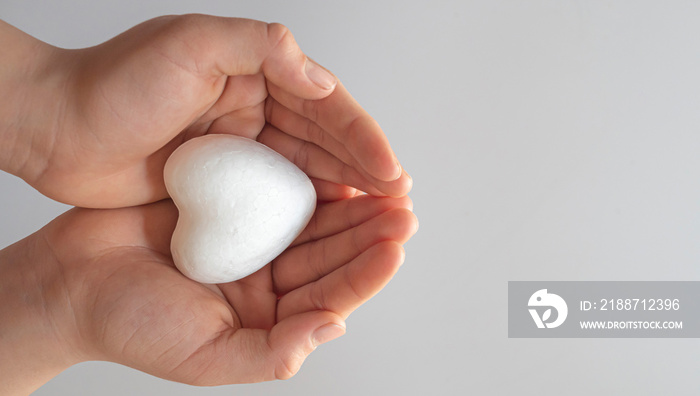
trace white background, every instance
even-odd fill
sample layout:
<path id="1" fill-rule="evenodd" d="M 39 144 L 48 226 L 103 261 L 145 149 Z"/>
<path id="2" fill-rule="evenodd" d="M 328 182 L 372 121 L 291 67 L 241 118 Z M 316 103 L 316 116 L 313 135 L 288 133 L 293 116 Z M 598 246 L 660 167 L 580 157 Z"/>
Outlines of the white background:
<path id="1" fill-rule="evenodd" d="M 407 262 L 387 288 L 349 318 L 347 335 L 314 351 L 294 379 L 262 384 L 199 388 L 168 382 L 112 363 L 90 362 L 74 366 L 37 391 L 37 395 L 305 395 L 624 394 L 698 394 L 699 344 L 696 339 L 507 339 L 507 280 L 700 280 L 700 7 L 697 2 L 619 1 L 437 1 L 426 2 L 332 1 L 58 1 L 2 0 L 0 18 L 51 44 L 73 48 L 95 45 L 140 22 L 162 14 L 196 12 L 281 22 L 291 28 L 303 50 L 336 73 L 363 106 L 380 122 L 415 184 L 412 196 L 422 229 L 407 245 Z M 33 232 L 67 208 L 35 193 L 12 175 L 0 174 L 0 246 L 5 246 Z"/>

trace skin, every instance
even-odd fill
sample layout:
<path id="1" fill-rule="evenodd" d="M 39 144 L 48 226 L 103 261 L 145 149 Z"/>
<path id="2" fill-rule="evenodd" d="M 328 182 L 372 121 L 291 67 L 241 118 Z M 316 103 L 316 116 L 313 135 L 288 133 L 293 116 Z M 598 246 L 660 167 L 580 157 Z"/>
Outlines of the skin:
<path id="1" fill-rule="evenodd" d="M 166 379 L 197 385 L 215 385 L 285 379 L 295 375 L 306 357 L 320 344 L 344 334 L 346 317 L 382 289 L 402 264 L 404 255 L 401 245 L 418 230 L 410 199 L 360 196 L 339 201 L 321 203 L 308 228 L 283 254 L 255 274 L 227 284 L 203 285 L 184 277 L 175 268 L 168 248 L 178 212 L 170 200 L 129 208 L 105 210 L 74 208 L 32 235 L 0 252 L 0 297 L 4 301 L 0 308 L 0 334 L 0 394 L 27 394 L 69 366 L 87 360 L 105 360 L 120 363 Z"/>
<path id="2" fill-rule="evenodd" d="M 334 76 L 304 55 L 285 26 L 239 19 L 191 15 L 158 18 L 144 23 L 100 45 L 80 50 L 60 49 L 41 42 L 0 21 L 0 93 L 0 169 L 20 177 L 51 199 L 77 206 L 32 235 L 0 251 L 0 394 L 27 394 L 75 363 L 90 360 L 114 361 L 166 379 L 198 385 L 214 385 L 290 378 L 315 347 L 344 334 L 346 317 L 384 287 L 404 260 L 402 245 L 418 230 L 407 196 L 413 182 L 401 167 L 379 125 L 363 110 Z M 265 268 L 239 281 L 218 285 L 201 285 L 184 277 L 174 268 L 168 246 L 178 215 L 163 186 L 162 169 L 169 154 L 184 141 L 208 133 L 234 133 L 261 141 L 294 162 L 311 177 L 320 200 L 314 217 L 297 241 Z"/>
<path id="3" fill-rule="evenodd" d="M 0 84 L 6 104 L 0 112 L 0 143 L 11 148 L 0 155 L 0 168 L 18 176 L 47 196 L 70 205 L 94 208 L 118 208 L 153 202 L 167 197 L 162 174 L 163 165 L 174 149 L 186 140 L 209 133 L 231 133 L 257 139 L 282 153 L 313 178 L 354 187 L 375 195 L 403 196 L 411 189 L 412 180 L 401 168 L 381 128 L 356 102 L 334 76 L 306 57 L 284 26 L 249 20 L 193 15 L 158 18 L 145 22 L 98 46 L 79 50 L 60 49 L 41 42 L 6 24 L 0 22 L 0 35 L 8 45 L 2 58 L 15 61 L 5 66 Z M 320 75 L 321 86 L 308 77 Z"/>

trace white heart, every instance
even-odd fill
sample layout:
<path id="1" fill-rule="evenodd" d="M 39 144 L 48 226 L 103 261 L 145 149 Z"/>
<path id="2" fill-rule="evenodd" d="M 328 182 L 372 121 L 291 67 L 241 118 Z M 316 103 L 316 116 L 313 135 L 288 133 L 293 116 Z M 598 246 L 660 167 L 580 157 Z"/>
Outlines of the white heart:
<path id="1" fill-rule="evenodd" d="M 316 194 L 311 181 L 299 168 L 275 151 L 253 140 L 231 135 L 206 135 L 188 141 L 176 149 L 165 164 L 164 175 L 166 188 L 179 210 L 179 217 L 171 242 L 171 252 L 177 268 L 186 276 L 201 283 L 224 283 L 239 279 L 256 271 L 271 261 L 287 248 L 305 227 L 315 210 Z"/>

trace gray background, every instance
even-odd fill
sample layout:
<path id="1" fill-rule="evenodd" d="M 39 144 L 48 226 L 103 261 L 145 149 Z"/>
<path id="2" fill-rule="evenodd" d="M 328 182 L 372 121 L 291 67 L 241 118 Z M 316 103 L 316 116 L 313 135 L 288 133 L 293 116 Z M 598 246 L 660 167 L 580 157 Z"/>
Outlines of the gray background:
<path id="1" fill-rule="evenodd" d="M 422 228 L 407 245 L 407 262 L 387 288 L 348 319 L 348 334 L 314 352 L 294 379 L 282 382 L 203 389 L 167 382 L 115 364 L 90 362 L 71 368 L 37 391 L 37 395 L 233 395 L 536 394 L 697 394 L 700 343 L 694 339 L 507 339 L 507 280 L 700 280 L 700 23 L 698 2 L 620 1 L 433 1 L 429 2 L 332 1 L 60 1 L 1 0 L 0 17 L 35 36 L 61 47 L 82 47 L 99 43 L 143 20 L 166 13 L 200 12 L 282 22 L 291 28 L 303 50 L 336 73 L 354 95 L 382 125 L 416 186 L 411 194 Z M 37 194 L 15 178 L 3 173 L 0 177 L 0 245 L 4 246 L 29 234 L 67 208 Z"/>

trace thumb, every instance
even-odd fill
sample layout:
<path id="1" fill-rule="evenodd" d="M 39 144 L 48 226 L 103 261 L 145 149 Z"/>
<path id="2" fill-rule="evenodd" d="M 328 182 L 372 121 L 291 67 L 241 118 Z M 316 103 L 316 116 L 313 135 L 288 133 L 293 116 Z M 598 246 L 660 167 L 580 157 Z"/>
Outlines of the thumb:
<path id="1" fill-rule="evenodd" d="M 282 25 L 246 19 L 218 17 L 205 15 L 185 15 L 177 17 L 173 22 L 177 40 L 172 40 L 172 35 L 167 36 L 175 53 L 170 55 L 175 58 L 185 56 L 198 65 L 202 65 L 219 74 L 231 76 L 256 74 L 262 72 L 267 79 L 284 90 L 304 99 L 321 99 L 331 94 L 338 83 L 335 76 L 307 57 L 299 47 L 289 29 Z M 182 49 L 182 43 L 186 43 L 186 47 Z"/>
<path id="2" fill-rule="evenodd" d="M 212 343 L 199 350 L 195 359 L 201 361 L 201 367 L 207 367 L 207 372 L 197 374 L 196 385 L 214 385 L 258 382 L 290 378 L 296 374 L 306 358 L 319 345 L 339 337 L 345 333 L 345 323 L 341 317 L 329 311 L 312 311 L 291 316 L 281 321 L 270 330 L 256 329 L 240 329 L 228 334 L 223 334 Z"/>
<path id="3" fill-rule="evenodd" d="M 269 369 L 274 370 L 274 379 L 289 379 L 297 373 L 307 356 L 320 345 L 342 336 L 346 330 L 344 321 L 340 316 L 328 311 L 318 311 L 314 312 L 308 312 L 290 317 L 280 322 L 271 330 L 268 340 L 271 352 L 263 358 Z"/>
<path id="4" fill-rule="evenodd" d="M 269 24 L 267 28 L 269 42 L 276 42 L 274 46 L 270 48 L 269 52 L 263 63 L 262 68 L 266 78 L 279 87 L 300 97 L 307 99 L 318 99 L 328 96 L 335 88 L 337 84 L 337 78 L 329 71 L 305 55 L 299 47 L 289 29 L 280 24 Z"/>

